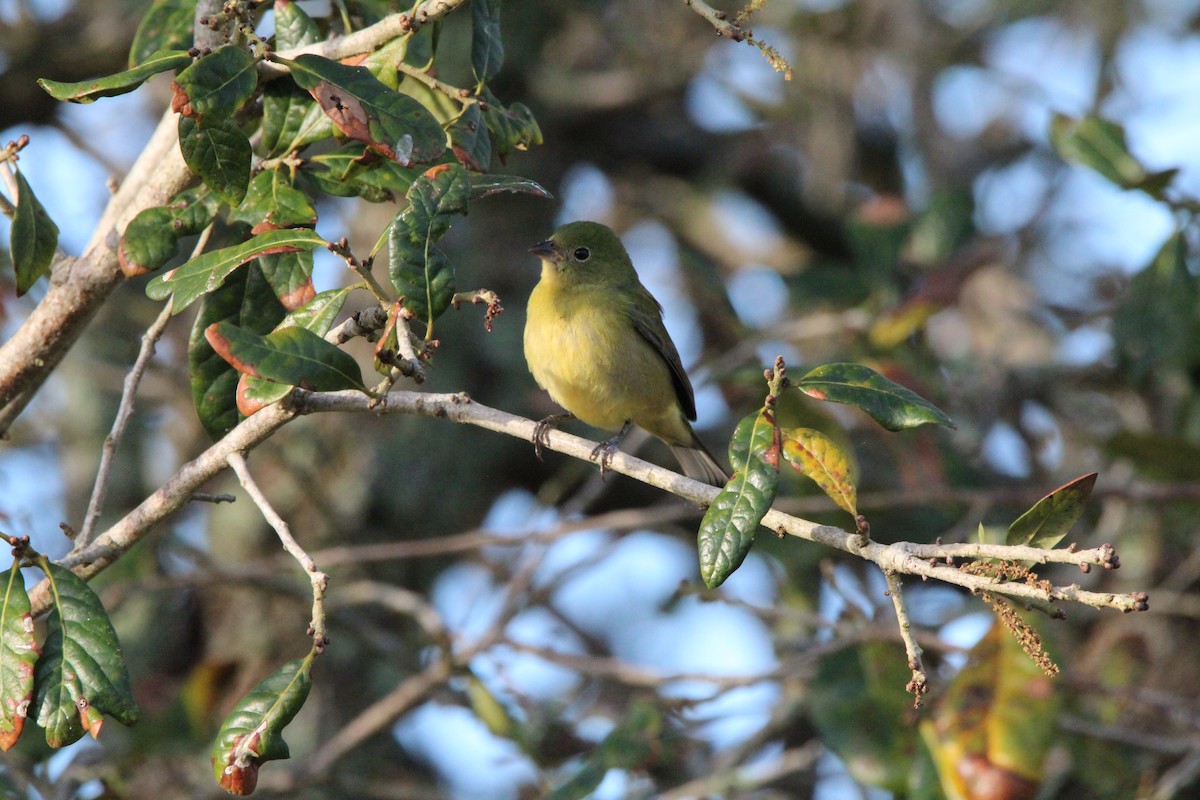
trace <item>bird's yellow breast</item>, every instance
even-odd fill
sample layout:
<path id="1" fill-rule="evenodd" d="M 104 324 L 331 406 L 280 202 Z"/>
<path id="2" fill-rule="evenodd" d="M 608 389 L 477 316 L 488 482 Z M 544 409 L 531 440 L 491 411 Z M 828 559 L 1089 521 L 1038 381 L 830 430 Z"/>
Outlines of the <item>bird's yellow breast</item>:
<path id="1" fill-rule="evenodd" d="M 660 354 L 638 333 L 627 313 L 602 289 L 565 291 L 546 274 L 530 296 L 523 346 L 529 368 L 538 384 L 547 390 L 555 401 L 586 423 L 613 431 L 629 420 L 667 441 L 691 441 L 675 393 L 669 368 Z"/>

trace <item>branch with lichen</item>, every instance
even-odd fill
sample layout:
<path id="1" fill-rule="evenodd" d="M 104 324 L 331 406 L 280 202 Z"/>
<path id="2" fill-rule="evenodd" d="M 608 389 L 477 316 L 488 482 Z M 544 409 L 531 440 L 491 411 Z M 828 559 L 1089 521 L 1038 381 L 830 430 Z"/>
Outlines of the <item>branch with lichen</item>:
<path id="1" fill-rule="evenodd" d="M 718 35 L 736 42 L 746 42 L 758 48 L 774 69 L 783 74 L 785 80 L 791 80 L 794 74 L 794 70 L 789 63 L 775 47 L 755 38 L 752 31 L 747 27 L 753 14 L 765 6 L 767 0 L 752 0 L 730 20 L 727 12 L 716 9 L 703 0 L 684 0 L 689 7 L 712 25 Z"/>

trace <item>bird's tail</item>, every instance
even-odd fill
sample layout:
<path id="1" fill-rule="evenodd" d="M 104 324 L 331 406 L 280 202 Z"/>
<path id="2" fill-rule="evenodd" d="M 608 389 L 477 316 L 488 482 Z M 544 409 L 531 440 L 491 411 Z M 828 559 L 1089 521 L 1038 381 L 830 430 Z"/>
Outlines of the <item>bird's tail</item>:
<path id="1" fill-rule="evenodd" d="M 670 446 L 684 473 L 688 477 L 701 482 L 720 487 L 725 485 L 729 476 L 712 455 L 698 439 L 694 439 L 693 444 L 688 446 Z"/>

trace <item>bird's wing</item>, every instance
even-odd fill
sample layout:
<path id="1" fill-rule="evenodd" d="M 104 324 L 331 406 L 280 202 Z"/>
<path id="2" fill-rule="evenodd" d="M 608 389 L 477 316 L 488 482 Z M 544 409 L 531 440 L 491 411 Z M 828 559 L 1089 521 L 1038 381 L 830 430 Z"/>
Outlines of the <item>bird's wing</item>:
<path id="1" fill-rule="evenodd" d="M 697 417 L 693 389 L 681 362 L 678 352 L 662 322 L 662 310 L 656 299 L 646 291 L 644 299 L 650 302 L 638 302 L 632 310 L 630 315 L 636 330 L 659 354 L 669 367 L 677 399 L 688 420 L 694 421 Z"/>

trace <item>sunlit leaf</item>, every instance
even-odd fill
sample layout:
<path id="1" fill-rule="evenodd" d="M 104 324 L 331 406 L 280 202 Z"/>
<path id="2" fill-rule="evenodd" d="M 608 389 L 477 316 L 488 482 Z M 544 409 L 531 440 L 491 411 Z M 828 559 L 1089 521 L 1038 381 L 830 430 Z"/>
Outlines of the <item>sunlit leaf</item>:
<path id="1" fill-rule="evenodd" d="M 250 182 L 242 203 L 231 211 L 230 218 L 254 226 L 255 233 L 274 228 L 285 228 L 315 225 L 318 216 L 308 197 L 302 192 L 292 186 L 290 177 L 284 169 L 270 169 L 259 172 Z"/>
<path id="2" fill-rule="evenodd" d="M 35 665 L 41 651 L 34 637 L 34 623 L 31 612 L 31 606 L 20 569 L 13 565 L 10 569 L 0 574 L 0 589 L 4 592 L 0 607 L 0 750 L 7 751 L 15 744 L 22 732 L 33 697 Z"/>
<path id="3" fill-rule="evenodd" d="M 289 749 L 281 734 L 303 705 L 311 688 L 311 657 L 290 661 L 261 682 L 246 694 L 222 724 L 212 748 L 212 761 L 215 778 L 225 790 L 235 795 L 247 795 L 254 791 L 261 764 L 267 761 L 290 758 Z"/>
<path id="4" fill-rule="evenodd" d="M 16 209 L 13 217 L 10 235 L 10 257 L 16 273 L 16 295 L 20 296 L 26 293 L 40 277 L 48 272 L 56 250 L 59 230 L 37 198 L 20 169 L 14 171 L 17 186 Z"/>
<path id="5" fill-rule="evenodd" d="M 857 517 L 857 491 L 852 479 L 849 459 L 833 441 L 818 431 L 807 428 L 788 429 L 782 432 L 782 453 L 786 461 L 796 470 L 812 480 L 840 507 L 852 515 Z"/>
<path id="6" fill-rule="evenodd" d="M 296 326 L 280 329 L 264 337 L 237 327 L 227 322 L 219 322 L 207 327 L 205 335 L 213 349 L 242 374 L 312 391 L 333 391 L 348 389 L 366 390 L 359 367 L 353 357 L 309 330 Z"/>
<path id="7" fill-rule="evenodd" d="M 1163 190 L 1170 184 L 1179 170 L 1173 169 L 1151 173 L 1129 151 L 1123 126 L 1093 115 L 1078 119 L 1057 113 L 1051 121 L 1050 142 L 1062 158 L 1088 167 L 1123 189 L 1139 189 L 1156 198 L 1161 198 Z"/>
<path id="8" fill-rule="evenodd" d="M 134 724 L 139 714 L 133 698 L 128 673 L 116 634 L 100 600 L 87 584 L 67 569 L 48 562 L 44 567 L 50 588 L 51 605 L 42 655 L 35 667 L 37 722 L 44 729 L 47 743 L 56 748 L 75 742 L 86 732 L 98 736 L 105 714 L 127 725 Z"/>
<path id="9" fill-rule="evenodd" d="M 1097 473 L 1088 473 L 1058 488 L 1044 497 L 1012 523 L 1008 531 L 1006 545 L 1028 545 L 1032 547 L 1047 549 L 1055 547 L 1069 531 L 1082 514 L 1087 500 L 1090 496 L 1095 484 Z"/>
<path id="10" fill-rule="evenodd" d="M 188 66 L 192 63 L 192 58 L 186 51 L 174 50 L 160 50 L 148 56 L 137 65 L 125 71 L 104 77 L 85 81 L 65 83 L 42 78 L 37 83 L 55 99 L 83 104 L 91 103 L 100 98 L 120 95 L 132 91 L 155 74 Z"/>
<path id="11" fill-rule="evenodd" d="M 195 117 L 205 121 L 229 121 L 229 117 L 252 96 L 257 85 L 256 60 L 246 49 L 228 44 L 198 59 L 178 75 L 173 86 L 175 93 L 171 107 L 186 117 Z"/>
<path id="12" fill-rule="evenodd" d="M 729 452 L 734 474 L 708 508 L 701 522 L 697 537 L 701 576 L 709 588 L 717 587 L 741 564 L 753 543 L 759 524 L 774 500 L 779 480 L 780 440 L 773 418 L 764 410 L 748 416 L 739 423 L 731 441 Z"/>
<path id="13" fill-rule="evenodd" d="M 190 117 L 180 116 L 179 121 L 180 150 L 189 169 L 201 178 L 208 187 L 226 203 L 236 207 L 244 198 L 249 180 L 252 152 L 249 141 L 241 130 L 232 120 L 222 119 L 201 123 Z"/>
<path id="14" fill-rule="evenodd" d="M 448 308 L 455 290 L 455 279 L 452 265 L 436 243 L 448 230 L 455 215 L 465 213 L 471 184 L 466 170 L 458 165 L 442 165 L 430 169 L 415 181 L 407 194 L 409 205 L 394 219 L 389 236 L 389 277 L 398 294 L 405 298 L 405 305 L 419 320 L 430 324 Z"/>
<path id="15" fill-rule="evenodd" d="M 276 297 L 258 262 L 252 262 L 243 269 L 235 270 L 216 291 L 204 295 L 189 337 L 188 354 L 190 385 L 193 403 L 202 426 L 214 441 L 221 439 L 239 422 L 238 388 L 240 374 L 212 348 L 203 334 L 210 324 L 226 322 L 253 333 L 266 334 L 285 316 L 285 310 Z"/>
<path id="16" fill-rule="evenodd" d="M 240 244 L 202 254 L 179 267 L 153 279 L 147 284 L 146 293 L 151 299 L 162 300 L 173 295 L 172 302 L 173 313 L 178 313 L 200 296 L 217 288 L 230 273 L 249 260 L 265 254 L 310 250 L 327 242 L 311 229 L 297 228 L 267 231 Z"/>
<path id="17" fill-rule="evenodd" d="M 267 85 L 263 93 L 263 118 L 261 130 L 261 151 L 268 156 L 278 156 L 305 143 L 299 137 L 308 112 L 320 112 L 319 108 L 308 94 L 286 81 L 276 81 Z M 328 123 L 328 119 L 322 113 L 320 117 Z M 328 130 L 332 132 L 332 122 Z"/>
<path id="18" fill-rule="evenodd" d="M 304 328 L 322 337 L 329 331 L 352 289 L 348 287 L 323 291 L 302 307 L 290 313 L 276 326 L 275 330 L 296 326 Z M 237 407 L 242 414 L 248 416 L 266 406 L 281 399 L 291 391 L 292 386 L 249 376 L 239 373 L 237 392 Z"/>
<path id="19" fill-rule="evenodd" d="M 297 2 L 281 2 L 277 0 L 274 5 L 275 17 L 275 37 L 274 50 L 285 51 L 316 43 L 321 39 L 320 29 L 314 21 Z"/>
<path id="20" fill-rule="evenodd" d="M 445 134 L 437 120 L 418 102 L 389 88 L 363 67 L 350 67 L 316 55 L 304 54 L 293 60 L 275 59 L 290 69 L 294 81 L 310 93 L 332 121 L 345 135 L 402 164 L 431 161 L 439 157 L 445 148 Z"/>
<path id="21" fill-rule="evenodd" d="M 867 366 L 851 363 L 834 363 L 815 368 L 794 384 L 805 394 L 816 399 L 853 405 L 863 410 L 887 430 L 896 431 L 929 423 L 953 427 L 951 420 L 931 403 L 910 390 L 885 378 Z"/>
<path id="22" fill-rule="evenodd" d="M 154 0 L 141 18 L 129 53 L 128 66 L 133 67 L 145 60 L 158 50 L 186 50 L 192 46 L 194 33 L 196 0 Z"/>

